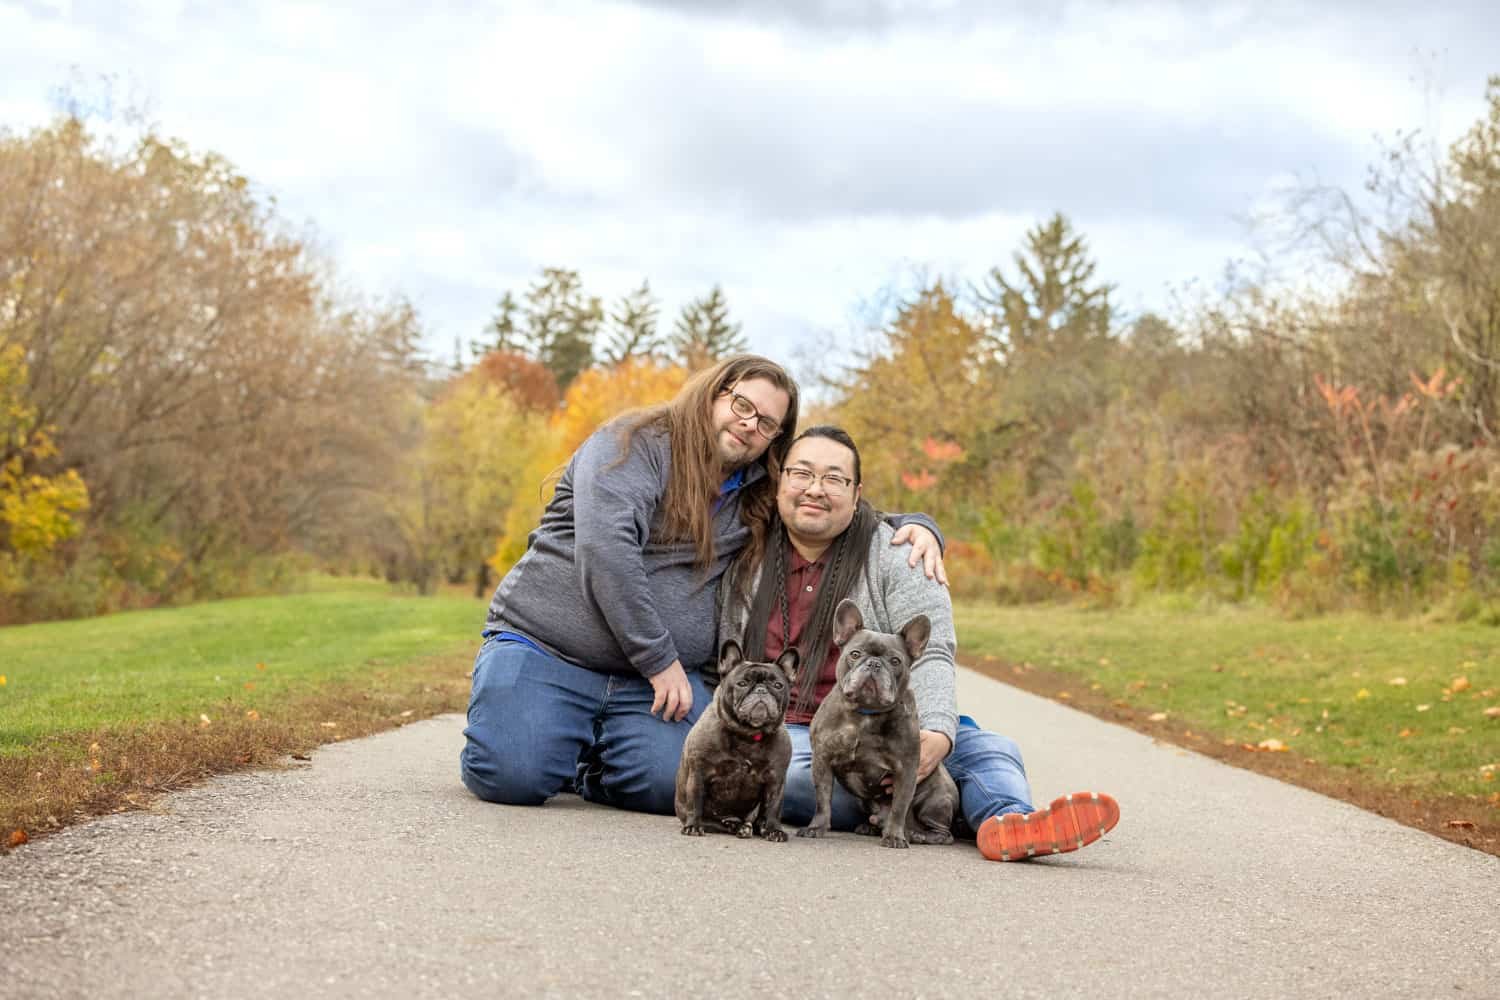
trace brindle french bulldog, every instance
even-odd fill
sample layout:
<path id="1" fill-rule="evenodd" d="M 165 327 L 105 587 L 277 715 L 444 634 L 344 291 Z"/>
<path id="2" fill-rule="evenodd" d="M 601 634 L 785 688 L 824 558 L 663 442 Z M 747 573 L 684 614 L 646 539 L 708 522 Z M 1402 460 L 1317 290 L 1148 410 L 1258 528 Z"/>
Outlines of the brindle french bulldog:
<path id="1" fill-rule="evenodd" d="M 719 663 L 720 681 L 709 709 L 703 712 L 687 736 L 676 779 L 675 808 L 684 835 L 702 836 L 705 819 L 742 838 L 762 833 L 769 842 L 784 842 L 787 838 L 780 817 L 792 747 L 784 722 L 798 660 L 796 648 L 789 648 L 773 664 L 745 660 L 740 646 L 731 639 L 722 645 Z"/>
<path id="2" fill-rule="evenodd" d="M 882 846 L 905 849 L 910 843 L 952 843 L 951 823 L 958 801 L 957 786 L 942 764 L 919 783 L 916 779 L 920 756 L 919 724 L 915 698 L 908 687 L 911 663 L 922 655 L 930 636 L 930 622 L 924 614 L 914 617 L 896 635 L 866 630 L 858 606 L 846 598 L 836 608 L 834 641 L 842 650 L 836 669 L 837 680 L 811 721 L 812 779 L 816 801 L 815 815 L 798 836 L 821 837 L 830 829 L 833 783 L 835 776 L 860 801 L 867 815 L 875 816 L 882 828 L 865 822 L 855 832 L 882 836 Z M 893 780 L 889 789 L 882 784 L 887 775 Z"/>

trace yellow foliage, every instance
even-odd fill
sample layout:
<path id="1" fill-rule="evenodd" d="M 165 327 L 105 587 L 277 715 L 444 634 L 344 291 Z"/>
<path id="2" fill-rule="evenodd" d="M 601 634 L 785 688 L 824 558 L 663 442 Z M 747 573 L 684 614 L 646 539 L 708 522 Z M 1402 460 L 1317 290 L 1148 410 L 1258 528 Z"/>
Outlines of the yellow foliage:
<path id="1" fill-rule="evenodd" d="M 0 440 L 12 456 L 0 466 L 0 547 L 22 557 L 33 558 L 50 551 L 58 543 L 76 534 L 80 527 L 71 515 L 86 510 L 89 504 L 88 491 L 83 479 L 72 469 L 50 477 L 26 472 L 27 464 L 55 456 L 58 452 L 46 430 L 35 425 L 35 411 L 24 397 L 26 369 L 20 346 L 0 349 Z"/>
<path id="2" fill-rule="evenodd" d="M 557 460 L 562 463 L 601 425 L 626 410 L 666 402 L 675 396 L 689 376 L 687 370 L 678 366 L 667 367 L 632 359 L 610 369 L 592 369 L 580 375 L 569 387 L 562 408 L 553 420 L 560 433 Z"/>

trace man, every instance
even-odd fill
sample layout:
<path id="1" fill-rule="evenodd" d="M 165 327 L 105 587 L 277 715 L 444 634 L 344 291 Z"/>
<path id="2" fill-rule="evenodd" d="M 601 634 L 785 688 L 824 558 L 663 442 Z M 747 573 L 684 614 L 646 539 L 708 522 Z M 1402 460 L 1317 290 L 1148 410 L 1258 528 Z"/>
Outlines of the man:
<path id="1" fill-rule="evenodd" d="M 918 613 L 928 615 L 932 632 L 924 654 L 912 664 L 911 686 L 917 702 L 921 738 L 919 780 L 944 762 L 960 789 L 962 819 L 986 859 L 1010 860 L 1076 850 L 1095 841 L 1118 822 L 1119 807 L 1110 796 L 1087 793 L 1059 798 L 1046 809 L 1034 811 L 1019 749 L 1011 739 L 979 729 L 972 719 L 957 714 L 954 690 L 955 631 L 947 589 L 890 557 L 889 530 L 862 496 L 860 459 L 854 441 L 840 428 L 821 426 L 804 431 L 791 445 L 781 471 L 777 500 L 781 531 L 773 525 L 758 566 L 748 553 L 721 587 L 720 639 L 741 639 L 748 659 L 774 659 L 789 645 L 797 645 L 804 665 L 787 720 L 794 747 L 784 798 L 783 820 L 805 826 L 814 812 L 808 722 L 834 683 L 839 650 L 831 641 L 834 607 L 847 596 L 859 605 L 869 628 L 893 633 Z M 833 827 L 848 831 L 866 820 L 853 796 L 836 784 L 833 805 Z"/>
<path id="2" fill-rule="evenodd" d="M 774 485 L 798 418 L 798 387 L 781 367 L 763 358 L 737 355 L 691 378 L 673 401 L 626 416 L 594 433 L 573 455 L 523 556 L 499 584 L 491 604 L 474 670 L 461 768 L 463 783 L 482 800 L 537 805 L 563 790 L 575 790 L 591 801 L 650 812 L 671 814 L 676 768 L 686 733 L 710 699 L 699 669 L 715 661 L 715 600 L 719 575 L 741 549 L 759 555 L 774 511 Z M 936 559 L 936 537 L 914 525 L 913 558 Z"/>

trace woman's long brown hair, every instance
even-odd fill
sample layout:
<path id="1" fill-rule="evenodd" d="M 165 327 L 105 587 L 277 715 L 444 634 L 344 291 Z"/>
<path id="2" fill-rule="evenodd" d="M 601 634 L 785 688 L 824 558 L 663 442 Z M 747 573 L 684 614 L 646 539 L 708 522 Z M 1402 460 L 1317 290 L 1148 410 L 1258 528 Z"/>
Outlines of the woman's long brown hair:
<path id="1" fill-rule="evenodd" d="M 782 464 L 795 436 L 800 402 L 796 383 L 782 367 L 761 356 L 736 354 L 693 376 L 670 402 L 629 413 L 621 421 L 622 454 L 626 453 L 635 436 L 648 426 L 665 430 L 670 437 L 671 465 L 668 485 L 661 507 L 663 529 L 670 540 L 694 542 L 699 566 L 709 568 L 716 556 L 712 525 L 714 505 L 725 477 L 716 444 L 713 421 L 714 400 L 742 380 L 765 379 L 788 394 L 789 404 L 779 433 L 758 461 L 769 474 L 741 491 L 740 519 L 752 532 L 746 551 L 751 560 L 744 565 L 757 565 L 765 550 L 767 529 L 775 509 L 776 488 Z"/>

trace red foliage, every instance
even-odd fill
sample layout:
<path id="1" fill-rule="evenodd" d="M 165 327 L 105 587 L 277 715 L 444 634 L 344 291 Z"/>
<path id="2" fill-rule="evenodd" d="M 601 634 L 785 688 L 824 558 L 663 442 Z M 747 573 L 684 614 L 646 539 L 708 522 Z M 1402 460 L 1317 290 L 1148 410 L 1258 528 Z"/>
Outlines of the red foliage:
<path id="1" fill-rule="evenodd" d="M 533 411 L 549 413 L 557 408 L 561 396 L 554 376 L 545 366 L 518 353 L 497 350 L 482 357 L 473 370 L 474 375 L 500 386 L 522 407 Z"/>

